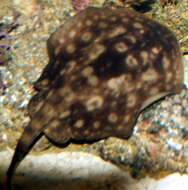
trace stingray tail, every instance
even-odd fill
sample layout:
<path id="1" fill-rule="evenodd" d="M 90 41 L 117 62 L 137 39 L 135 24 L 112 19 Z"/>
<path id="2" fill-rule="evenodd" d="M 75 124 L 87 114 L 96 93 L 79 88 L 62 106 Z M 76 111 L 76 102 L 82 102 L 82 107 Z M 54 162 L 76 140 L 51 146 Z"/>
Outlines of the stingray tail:
<path id="1" fill-rule="evenodd" d="M 15 171 L 19 164 L 24 158 L 28 153 L 43 134 L 43 132 L 42 132 L 44 128 L 43 128 L 39 130 L 34 129 L 31 125 L 31 122 L 25 129 L 20 139 L 19 140 L 15 150 L 15 152 L 13 156 L 12 160 L 7 172 L 6 190 L 11 190 L 11 185 L 12 177 Z"/>

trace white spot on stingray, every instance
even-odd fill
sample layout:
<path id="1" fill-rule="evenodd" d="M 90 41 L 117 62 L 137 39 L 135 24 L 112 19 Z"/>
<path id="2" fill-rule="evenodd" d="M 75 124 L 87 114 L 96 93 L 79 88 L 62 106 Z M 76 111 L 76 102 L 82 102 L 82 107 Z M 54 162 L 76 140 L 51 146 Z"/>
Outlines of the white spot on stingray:
<path id="1" fill-rule="evenodd" d="M 135 90 L 135 83 L 134 82 L 130 82 L 126 81 L 124 85 L 124 91 L 127 93 L 131 92 L 134 88 Z"/>
<path id="2" fill-rule="evenodd" d="M 129 95 L 128 93 L 127 100 L 127 107 L 130 108 L 134 107 L 135 106 L 137 101 L 137 97 L 135 93 L 130 93 Z"/>
<path id="3" fill-rule="evenodd" d="M 60 74 L 62 77 L 65 73 L 65 69 L 61 69 Z"/>
<path id="4" fill-rule="evenodd" d="M 137 67 L 138 66 L 138 62 L 136 58 L 131 54 L 130 54 L 126 57 L 125 62 L 126 60 L 126 64 L 129 68 L 133 69 Z"/>
<path id="5" fill-rule="evenodd" d="M 134 89 L 139 90 L 143 88 L 143 84 L 142 81 L 138 80 L 140 81 L 137 81 L 136 88 Z"/>
<path id="6" fill-rule="evenodd" d="M 108 27 L 108 23 L 103 21 L 101 21 L 98 23 L 98 27 L 101 28 L 107 28 Z"/>
<path id="7" fill-rule="evenodd" d="M 134 22 L 133 25 L 134 28 L 138 29 L 142 29 L 143 27 L 143 25 L 142 24 L 138 22 Z"/>
<path id="8" fill-rule="evenodd" d="M 47 77 L 45 80 L 44 78 L 41 82 L 40 80 L 40 85 L 44 87 L 47 86 L 48 86 L 49 82 L 49 79 Z"/>
<path id="9" fill-rule="evenodd" d="M 127 31 L 125 27 L 120 25 L 120 26 L 115 27 L 110 31 L 109 32 L 109 38 L 112 38 L 125 33 Z"/>
<path id="10" fill-rule="evenodd" d="M 74 125 L 74 127 L 78 128 L 82 128 L 84 125 L 84 120 L 80 119 L 79 120 L 78 119 Z"/>
<path id="11" fill-rule="evenodd" d="M 51 105 L 52 104 L 48 102 L 50 101 L 46 102 L 45 102 L 44 106 L 40 109 L 41 113 L 41 114 L 45 116 L 45 118 L 51 118 L 51 117 L 56 115 L 57 111 L 54 107 L 55 106 Z"/>
<path id="12" fill-rule="evenodd" d="M 126 115 L 124 118 L 124 123 L 128 123 L 129 122 L 131 118 L 130 115 Z"/>
<path id="13" fill-rule="evenodd" d="M 82 22 L 77 22 L 77 24 L 76 24 L 78 28 L 81 28 L 82 26 Z"/>
<path id="14" fill-rule="evenodd" d="M 87 66 L 82 72 L 82 75 L 86 77 L 89 77 L 93 72 L 94 71 L 92 67 L 91 66 Z"/>
<path id="15" fill-rule="evenodd" d="M 118 125 L 116 129 L 120 131 L 121 131 L 125 128 L 124 127 L 123 125 L 119 125 L 119 127 Z"/>
<path id="16" fill-rule="evenodd" d="M 68 46 L 66 47 L 66 51 L 71 54 L 72 53 L 76 50 L 76 48 L 74 44 L 72 43 L 68 44 Z"/>
<path id="17" fill-rule="evenodd" d="M 144 29 L 140 29 L 142 30 L 139 30 L 140 34 L 144 34 L 145 30 Z"/>
<path id="18" fill-rule="evenodd" d="M 67 86 L 62 86 L 64 87 L 59 88 L 57 92 L 59 95 L 59 96 L 64 98 L 64 100 L 68 102 L 72 102 L 75 97 L 75 93 L 72 92 L 71 88 Z"/>
<path id="19" fill-rule="evenodd" d="M 165 70 L 169 68 L 170 64 L 170 61 L 165 55 L 162 60 L 162 63 Z"/>
<path id="20" fill-rule="evenodd" d="M 99 121 L 95 121 L 93 125 L 94 129 L 98 129 L 100 126 L 100 122 Z"/>
<path id="21" fill-rule="evenodd" d="M 66 110 L 66 111 L 60 113 L 59 118 L 62 119 L 63 119 L 69 116 L 70 114 L 70 110 Z"/>
<path id="22" fill-rule="evenodd" d="M 91 40 L 92 38 L 92 33 L 90 32 L 86 32 L 84 33 L 83 33 L 81 37 L 82 41 L 87 42 Z"/>
<path id="23" fill-rule="evenodd" d="M 148 52 L 143 50 L 143 51 L 140 52 L 140 55 L 143 61 L 143 63 L 142 63 L 144 67 L 147 63 L 148 61 Z"/>
<path id="24" fill-rule="evenodd" d="M 103 98 L 100 96 L 94 96 L 87 101 L 86 102 L 86 107 L 88 111 L 92 111 L 96 109 L 100 109 L 102 107 L 103 103 Z"/>
<path id="25" fill-rule="evenodd" d="M 88 19 L 85 21 L 86 26 L 91 26 L 93 24 L 92 20 Z"/>
<path id="26" fill-rule="evenodd" d="M 89 84 L 93 85 L 91 86 L 96 86 L 98 84 L 98 80 L 97 76 L 93 75 L 91 75 L 88 79 Z"/>
<path id="27" fill-rule="evenodd" d="M 56 128 L 61 124 L 59 120 L 55 119 L 57 120 L 53 120 L 50 124 L 50 128 Z"/>
<path id="28" fill-rule="evenodd" d="M 159 76 L 158 77 L 158 73 L 152 68 L 150 68 L 147 70 L 143 73 L 142 72 L 142 76 L 141 79 L 142 77 L 141 81 L 142 80 L 145 82 L 151 82 L 149 81 L 154 82 L 156 82 L 157 81 Z"/>
<path id="29" fill-rule="evenodd" d="M 76 65 L 76 61 L 75 60 L 71 60 L 67 63 L 66 67 L 67 65 L 67 69 L 66 72 L 69 73 L 74 69 Z"/>
<path id="30" fill-rule="evenodd" d="M 121 53 L 127 51 L 128 50 L 128 46 L 123 42 L 119 42 L 115 44 L 115 49 L 119 52 Z"/>
<path id="31" fill-rule="evenodd" d="M 170 82 L 171 81 L 173 76 L 172 73 L 173 72 L 168 71 L 166 74 L 166 82 Z"/>
<path id="32" fill-rule="evenodd" d="M 154 47 L 152 47 L 151 50 L 154 54 L 159 54 L 161 48 L 160 48 L 156 46 Z"/>
<path id="33" fill-rule="evenodd" d="M 135 88 L 135 84 L 132 80 L 131 82 L 132 76 L 130 75 L 122 75 L 119 77 L 112 78 L 107 81 L 107 84 L 108 88 L 109 88 L 114 91 L 112 92 L 115 93 L 117 95 L 120 93 L 118 92 L 122 92 L 127 93 L 131 91 Z"/>
<path id="34" fill-rule="evenodd" d="M 117 114 L 113 113 L 110 113 L 108 117 L 108 121 L 113 123 L 117 121 L 118 119 Z"/>
<path id="35" fill-rule="evenodd" d="M 93 47 L 89 54 L 89 58 L 90 60 L 94 60 L 99 57 L 103 52 L 104 54 L 104 52 L 106 49 L 107 48 L 103 45 L 98 43 L 94 46 Z"/>
<path id="36" fill-rule="evenodd" d="M 59 38 L 59 44 L 62 44 L 60 45 L 64 44 L 66 40 L 63 38 Z"/>
<path id="37" fill-rule="evenodd" d="M 70 39 L 71 38 L 74 38 L 76 34 L 76 30 L 74 30 L 72 29 L 69 34 Z"/>
<path id="38" fill-rule="evenodd" d="M 134 44 L 135 42 L 136 44 L 136 38 L 134 36 L 129 34 L 129 35 L 124 36 L 127 38 L 125 39 L 127 39 Z"/>
<path id="39" fill-rule="evenodd" d="M 83 134 L 86 135 L 84 136 L 89 135 L 89 130 L 87 129 L 86 128 L 83 132 Z"/>
<path id="40" fill-rule="evenodd" d="M 149 93 L 152 97 L 152 95 L 156 95 L 159 91 L 159 88 L 157 87 L 152 87 L 149 91 Z"/>
<path id="41" fill-rule="evenodd" d="M 60 52 L 62 48 L 60 45 L 56 47 L 54 53 L 56 54 L 54 55 L 58 55 Z"/>
<path id="42" fill-rule="evenodd" d="M 54 90 L 50 90 L 47 96 L 47 99 L 51 98 L 53 96 L 54 92 Z"/>
<path id="43" fill-rule="evenodd" d="M 112 78 L 107 81 L 107 85 L 110 89 L 115 91 L 118 92 L 121 87 L 124 87 L 125 83 L 125 75 L 121 75 L 120 77 L 116 77 Z"/>
<path id="44" fill-rule="evenodd" d="M 122 18 L 122 22 L 126 23 L 126 24 L 130 22 L 130 20 L 126 17 L 125 16 Z"/>

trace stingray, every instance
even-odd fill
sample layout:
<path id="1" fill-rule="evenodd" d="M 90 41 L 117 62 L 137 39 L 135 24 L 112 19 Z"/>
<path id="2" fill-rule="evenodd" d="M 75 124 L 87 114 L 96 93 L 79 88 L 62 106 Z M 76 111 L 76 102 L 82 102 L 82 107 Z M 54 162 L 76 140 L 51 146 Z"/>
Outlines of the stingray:
<path id="1" fill-rule="evenodd" d="M 18 141 L 10 166 L 7 173 L 7 184 L 9 190 L 11 189 L 11 181 L 15 170 L 20 163 L 29 152 L 37 141 L 44 135 L 55 145 L 67 146 L 70 142 L 86 142 L 95 141 L 112 136 L 127 139 L 131 136 L 136 119 L 141 111 L 155 101 L 167 95 L 180 92 L 183 86 L 183 70 L 182 55 L 179 45 L 175 36 L 171 31 L 164 26 L 132 10 L 125 8 L 109 9 L 111 8 L 99 8 L 89 7 L 72 17 L 63 25 L 58 28 L 50 37 L 47 42 L 49 62 L 39 78 L 34 85 L 37 93 L 31 100 L 28 106 L 28 110 L 31 120 Z"/>

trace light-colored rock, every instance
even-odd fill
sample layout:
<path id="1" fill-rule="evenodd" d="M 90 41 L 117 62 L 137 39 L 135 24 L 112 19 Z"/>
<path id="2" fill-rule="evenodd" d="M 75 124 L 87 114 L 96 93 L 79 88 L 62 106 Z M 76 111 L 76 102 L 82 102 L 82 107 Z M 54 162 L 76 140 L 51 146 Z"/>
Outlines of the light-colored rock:
<path id="1" fill-rule="evenodd" d="M 38 156 L 27 156 L 25 160 L 20 164 L 20 166 L 16 172 L 13 182 L 15 190 L 19 189 L 36 190 L 41 190 L 45 188 L 45 190 L 60 190 L 64 189 L 79 190 L 95 190 L 93 189 L 104 190 L 112 189 L 117 190 L 150 190 L 148 189 L 157 190 L 176 190 L 177 188 L 183 190 L 188 190 L 188 175 L 181 175 L 177 173 L 172 174 L 161 179 L 157 180 L 147 177 L 140 180 L 136 180 L 131 177 L 127 172 L 122 171 L 113 165 L 109 163 L 104 161 L 98 157 L 94 156 L 90 154 L 79 152 L 63 152 L 58 154 L 46 154 Z M 0 152 L 0 185 L 5 179 L 5 173 L 7 169 L 10 159 L 12 155 L 12 151 L 5 152 Z"/>

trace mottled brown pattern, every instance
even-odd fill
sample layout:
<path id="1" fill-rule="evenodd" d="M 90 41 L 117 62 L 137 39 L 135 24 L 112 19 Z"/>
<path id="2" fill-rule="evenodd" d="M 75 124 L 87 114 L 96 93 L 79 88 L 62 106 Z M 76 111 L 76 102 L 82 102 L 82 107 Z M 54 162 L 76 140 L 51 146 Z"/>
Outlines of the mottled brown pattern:
<path id="1" fill-rule="evenodd" d="M 34 86 L 38 93 L 32 98 L 28 107 L 31 118 L 30 124 L 26 127 L 17 145 L 14 156 L 8 171 L 8 184 L 10 189 L 11 179 L 14 171 L 23 158 L 26 156 L 37 140 L 44 134 L 52 143 L 64 145 L 68 142 L 75 141 L 92 141 L 111 136 L 115 136 L 127 139 L 132 134 L 133 126 L 140 111 L 153 102 L 162 97 L 171 93 L 179 92 L 183 86 L 183 69 L 182 58 L 179 46 L 175 37 L 167 28 L 136 12 L 125 8 L 120 8 L 116 10 L 112 10 L 108 8 L 88 8 L 79 13 L 58 29 L 52 34 L 47 43 L 50 60 L 48 64 Z"/>

